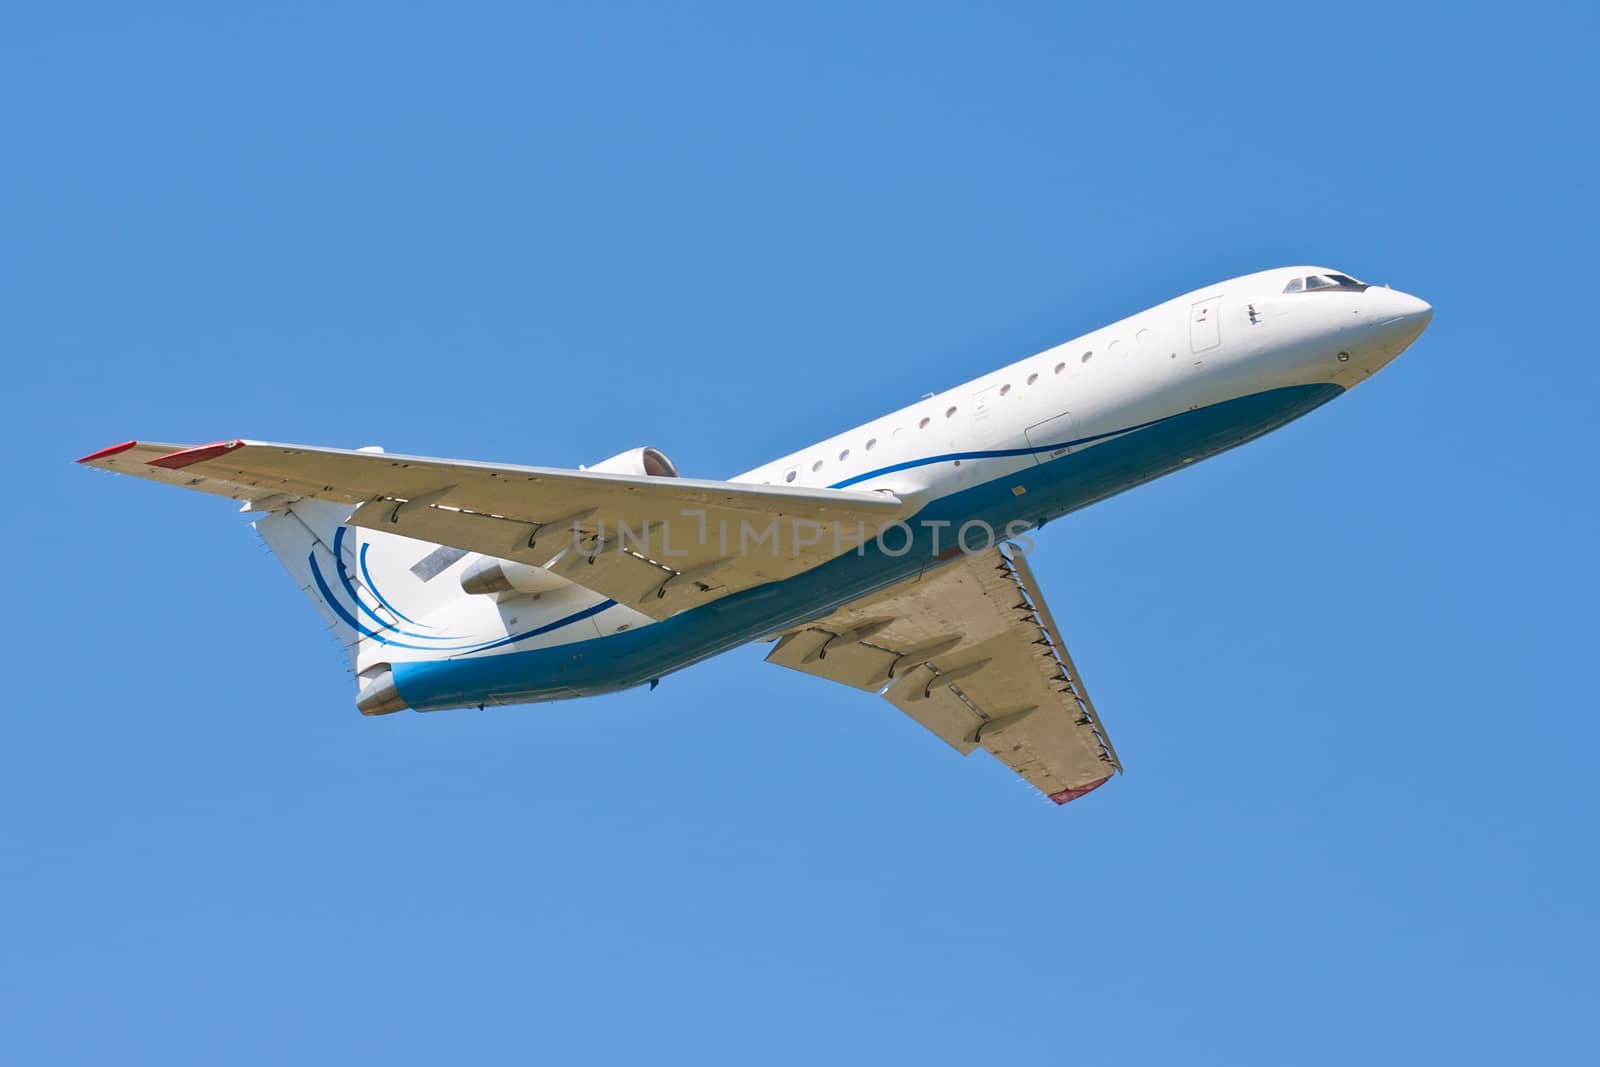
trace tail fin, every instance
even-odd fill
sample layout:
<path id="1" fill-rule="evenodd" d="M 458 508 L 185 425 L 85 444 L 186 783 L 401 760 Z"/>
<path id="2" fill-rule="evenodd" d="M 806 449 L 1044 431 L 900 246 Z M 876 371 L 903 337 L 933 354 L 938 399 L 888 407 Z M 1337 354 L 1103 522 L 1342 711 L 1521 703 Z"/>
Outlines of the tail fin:
<path id="1" fill-rule="evenodd" d="M 315 607 L 341 646 L 348 669 L 357 672 L 362 635 L 359 621 L 339 600 L 333 590 L 340 572 L 348 574 L 347 565 L 335 553 L 335 543 L 343 548 L 340 532 L 351 510 L 348 506 L 303 499 L 273 511 L 254 523 L 254 528 Z"/>
<path id="2" fill-rule="evenodd" d="M 347 666 L 361 684 L 358 708 L 371 715 L 402 708 L 389 667 L 399 661 L 433 660 L 512 644 L 494 598 L 468 596 L 460 587 L 459 575 L 444 576 L 469 553 L 458 549 L 348 525 L 354 505 L 294 496 L 260 487 L 258 479 L 196 476 L 192 465 L 244 447 L 236 440 L 198 446 L 131 440 L 103 449 L 78 460 L 87 466 L 244 501 L 244 512 L 267 512 L 254 523 L 256 530 L 316 608 L 342 648 Z"/>
<path id="3" fill-rule="evenodd" d="M 437 659 L 460 650 L 461 641 L 424 620 L 447 603 L 464 598 L 457 581 L 435 580 L 468 554 L 461 550 L 347 525 L 352 508 L 348 505 L 300 498 L 279 507 L 255 522 L 255 529 L 315 607 L 341 645 L 349 668 L 365 680 L 380 667 L 398 660 Z"/>

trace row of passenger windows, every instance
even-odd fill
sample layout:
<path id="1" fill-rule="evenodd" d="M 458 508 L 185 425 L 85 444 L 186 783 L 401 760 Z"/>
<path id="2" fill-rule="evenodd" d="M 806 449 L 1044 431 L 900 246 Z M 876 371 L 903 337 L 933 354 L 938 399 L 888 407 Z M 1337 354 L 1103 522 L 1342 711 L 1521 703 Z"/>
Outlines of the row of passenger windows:
<path id="1" fill-rule="evenodd" d="M 825 459 L 818 458 L 809 465 L 812 473 L 819 473 L 825 465 Z M 797 479 L 798 467 L 785 472 L 784 479 L 785 483 L 792 483 Z M 933 421 L 932 416 L 924 416 L 917 423 L 917 429 L 927 429 Z M 864 443 L 863 451 L 871 451 L 878 445 L 877 437 L 871 437 Z M 953 404 L 944 411 L 944 418 L 951 419 L 958 413 L 959 407 Z M 999 392 L 1000 396 L 1009 396 L 1013 390 L 1010 382 L 1000 385 Z M 1085 350 L 1079 358 L 1080 364 L 1087 364 L 1093 357 L 1093 350 Z M 1055 364 L 1053 372 L 1056 376 L 1062 374 L 1068 365 L 1065 360 Z M 838 461 L 842 463 L 849 459 L 852 451 L 846 447 L 838 454 Z M 1040 376 L 1037 372 L 1029 374 L 1025 380 L 1025 384 L 1030 386 L 1036 384 Z"/>

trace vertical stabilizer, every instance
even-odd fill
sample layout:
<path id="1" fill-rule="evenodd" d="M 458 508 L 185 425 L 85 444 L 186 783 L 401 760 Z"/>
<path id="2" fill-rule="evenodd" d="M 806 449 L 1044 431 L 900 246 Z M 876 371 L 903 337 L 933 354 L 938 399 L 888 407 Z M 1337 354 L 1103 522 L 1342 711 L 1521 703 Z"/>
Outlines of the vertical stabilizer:
<path id="1" fill-rule="evenodd" d="M 464 651 L 505 632 L 497 626 L 492 601 L 484 605 L 488 619 L 463 620 L 460 610 L 468 599 L 461 590 L 457 566 L 470 554 L 462 550 L 348 525 L 351 506 L 301 498 L 278 508 L 256 522 L 254 527 L 318 611 L 343 648 L 348 666 L 366 680 L 377 666 L 401 661 L 439 659 Z M 487 636 L 476 640 L 461 628 L 474 622 L 491 624 Z M 449 617 L 451 626 L 440 626 L 440 615 Z"/>
<path id="2" fill-rule="evenodd" d="M 343 540 L 339 532 L 352 509 L 345 505 L 303 499 L 273 511 L 254 523 L 254 528 L 318 611 L 326 625 L 340 643 L 349 670 L 356 671 L 362 630 L 358 621 L 334 593 L 338 575 L 344 568 L 334 552 L 335 543 Z"/>

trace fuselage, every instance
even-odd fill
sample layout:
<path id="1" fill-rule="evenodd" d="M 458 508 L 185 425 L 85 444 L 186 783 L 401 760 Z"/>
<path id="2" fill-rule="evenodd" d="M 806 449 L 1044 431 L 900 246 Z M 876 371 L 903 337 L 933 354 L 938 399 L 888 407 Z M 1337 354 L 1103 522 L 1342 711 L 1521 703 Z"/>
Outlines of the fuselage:
<path id="1" fill-rule="evenodd" d="M 1431 308 L 1418 298 L 1315 266 L 1264 271 L 1198 289 L 746 472 L 733 482 L 885 491 L 908 503 L 908 516 L 893 538 L 866 539 L 828 562 L 782 581 L 732 594 L 661 621 L 582 589 L 489 611 L 482 597 L 467 597 L 437 610 L 447 626 L 480 633 L 495 626 L 529 636 L 455 658 L 407 658 L 403 649 L 375 648 L 369 653 L 393 664 L 395 682 L 407 705 L 421 710 L 580 696 L 640 685 L 741 644 L 782 632 L 999 537 L 1012 536 L 1249 440 L 1305 414 L 1374 374 L 1412 343 L 1431 319 Z"/>

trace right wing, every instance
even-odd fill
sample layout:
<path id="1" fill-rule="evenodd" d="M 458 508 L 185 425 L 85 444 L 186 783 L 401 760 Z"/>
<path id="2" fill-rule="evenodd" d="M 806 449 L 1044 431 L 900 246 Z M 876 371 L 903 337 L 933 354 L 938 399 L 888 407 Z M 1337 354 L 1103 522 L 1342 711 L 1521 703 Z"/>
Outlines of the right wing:
<path id="1" fill-rule="evenodd" d="M 730 593 L 790 577 L 850 550 L 901 517 L 907 507 L 888 493 L 799 488 L 482 463 L 373 452 L 236 440 L 194 447 L 130 442 L 84 457 L 86 465 L 242 500 L 252 510 L 269 510 L 302 497 L 355 505 L 349 524 L 542 567 L 659 620 Z"/>
<path id="2" fill-rule="evenodd" d="M 1059 805 L 1095 789 L 1122 767 L 1023 555 L 1008 545 L 946 564 L 846 607 L 831 616 L 785 635 L 769 655 L 768 661 L 868 691 L 878 693 L 964 755 L 982 746 Z"/>

